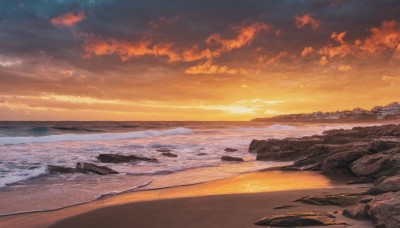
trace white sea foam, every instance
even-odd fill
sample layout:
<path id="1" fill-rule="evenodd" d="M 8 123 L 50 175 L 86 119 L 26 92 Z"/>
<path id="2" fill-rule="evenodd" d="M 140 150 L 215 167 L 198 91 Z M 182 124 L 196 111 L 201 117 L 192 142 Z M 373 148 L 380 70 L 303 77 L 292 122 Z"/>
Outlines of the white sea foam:
<path id="1" fill-rule="evenodd" d="M 46 167 L 37 167 L 39 168 L 31 169 L 22 169 L 18 171 L 20 172 L 10 172 L 10 174 L 8 175 L 3 176 L 5 177 L 0 178 L 0 187 L 3 187 L 7 185 L 8 184 L 10 184 L 22 181 L 45 174 L 46 172 Z"/>
<path id="2" fill-rule="evenodd" d="M 110 133 L 88 134 L 70 134 L 54 135 L 34 137 L 35 136 L 21 137 L 0 137 L 0 145 L 13 145 L 17 144 L 40 143 L 58 142 L 79 141 L 109 141 L 127 139 L 154 137 L 171 135 L 188 134 L 192 133 L 192 130 L 187 128 L 174 128 L 176 129 L 162 130 L 153 130 L 141 131 L 118 133 Z"/>

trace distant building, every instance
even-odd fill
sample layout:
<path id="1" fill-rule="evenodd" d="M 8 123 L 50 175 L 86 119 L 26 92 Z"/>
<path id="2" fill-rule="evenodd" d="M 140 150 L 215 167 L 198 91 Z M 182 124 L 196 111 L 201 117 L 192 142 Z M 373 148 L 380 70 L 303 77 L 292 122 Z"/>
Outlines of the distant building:
<path id="1" fill-rule="evenodd" d="M 370 110 L 366 110 L 359 107 L 357 107 L 352 110 L 348 110 L 332 112 L 323 112 L 319 111 L 311 113 L 291 114 L 275 116 L 271 118 L 260 118 L 255 120 L 260 121 L 273 119 L 274 120 L 297 121 L 301 121 L 324 120 L 379 120 L 396 118 L 400 118 L 400 105 L 397 101 L 384 106 L 376 106 Z"/>

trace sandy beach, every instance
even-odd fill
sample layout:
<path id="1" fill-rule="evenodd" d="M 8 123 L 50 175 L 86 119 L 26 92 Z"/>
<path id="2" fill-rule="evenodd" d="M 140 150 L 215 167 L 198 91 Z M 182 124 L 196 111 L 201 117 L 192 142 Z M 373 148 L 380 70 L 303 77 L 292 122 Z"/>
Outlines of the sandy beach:
<path id="1" fill-rule="evenodd" d="M 269 170 L 250 173 L 232 178 L 185 186 L 154 190 L 133 192 L 109 197 L 90 203 L 58 210 L 0 217 L 0 227 L 162 227 L 256 227 L 253 223 L 267 215 L 291 212 L 320 211 L 334 212 L 339 211 L 336 215 L 338 221 L 344 222 L 355 227 L 371 227 L 371 222 L 353 220 L 342 216 L 340 212 L 343 208 L 336 206 L 322 206 L 308 205 L 293 201 L 303 196 L 321 194 L 331 194 L 345 192 L 355 192 L 365 190 L 369 185 L 344 185 L 347 179 L 343 177 L 331 179 L 321 174 L 314 172 L 307 172 L 273 171 Z M 295 206 L 287 209 L 273 209 L 274 207 L 289 205 Z"/>

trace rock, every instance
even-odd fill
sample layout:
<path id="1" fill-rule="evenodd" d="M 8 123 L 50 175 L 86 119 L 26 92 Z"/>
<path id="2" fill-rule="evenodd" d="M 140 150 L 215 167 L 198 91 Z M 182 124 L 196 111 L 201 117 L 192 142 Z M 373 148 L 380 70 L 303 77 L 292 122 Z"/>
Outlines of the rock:
<path id="1" fill-rule="evenodd" d="M 400 190 L 400 176 L 395 176 L 387 178 L 380 183 L 375 186 L 374 189 L 383 193 L 385 192 L 398 191 Z"/>
<path id="2" fill-rule="evenodd" d="M 283 206 L 278 206 L 273 208 L 274 210 L 285 209 L 296 207 L 297 207 L 299 206 L 291 205 L 285 205 Z"/>
<path id="3" fill-rule="evenodd" d="M 367 204 L 363 203 L 357 203 L 359 204 L 352 205 L 343 210 L 343 215 L 350 218 L 360 220 L 367 219 L 368 217 L 367 211 L 366 208 Z"/>
<path id="4" fill-rule="evenodd" d="M 304 137 L 302 138 L 288 138 L 280 140 L 276 139 L 262 140 L 252 140 L 249 147 L 249 152 L 258 154 L 256 160 L 281 160 L 283 161 L 294 160 L 302 156 L 305 151 L 311 146 L 322 142 L 321 138 L 311 137 Z"/>
<path id="5" fill-rule="evenodd" d="M 317 164 L 322 165 L 322 163 L 326 156 L 328 156 L 331 152 L 337 145 L 325 145 L 319 144 L 309 147 L 304 153 L 303 151 L 303 156 L 294 163 L 293 166 L 302 167 L 306 167 L 314 166 Z"/>
<path id="6" fill-rule="evenodd" d="M 97 159 L 101 161 L 103 163 L 122 163 L 138 161 L 157 162 L 158 162 L 158 160 L 154 158 L 150 158 L 133 155 L 129 155 L 111 154 L 101 154 L 97 156 Z"/>
<path id="7" fill-rule="evenodd" d="M 379 152 L 388 150 L 396 147 L 400 147 L 400 138 L 396 137 L 380 137 L 382 138 L 375 139 L 371 142 L 368 149 L 371 151 L 375 152 Z"/>
<path id="8" fill-rule="evenodd" d="M 196 156 L 204 156 L 209 154 L 206 153 L 200 153 L 196 154 Z"/>
<path id="9" fill-rule="evenodd" d="M 158 149 L 155 151 L 162 152 L 171 152 L 172 150 L 164 148 L 160 149 Z"/>
<path id="10" fill-rule="evenodd" d="M 367 204 L 366 208 L 368 215 L 377 228 L 398 228 L 400 223 L 400 192 L 391 192 L 376 196 L 374 199 Z"/>
<path id="11" fill-rule="evenodd" d="M 232 148 L 225 148 L 225 150 L 223 151 L 228 152 L 235 152 L 239 150 Z"/>
<path id="12" fill-rule="evenodd" d="M 47 168 L 48 173 L 54 174 L 59 173 L 63 174 L 64 173 L 75 173 L 77 169 L 73 168 L 58 166 L 48 165 Z"/>
<path id="13" fill-rule="evenodd" d="M 179 156 L 173 153 L 167 152 L 163 152 L 161 155 L 168 157 L 177 157 Z"/>
<path id="14" fill-rule="evenodd" d="M 352 173 L 359 177 L 364 177 L 377 178 L 381 176 L 392 176 L 400 174 L 400 148 L 396 148 L 387 151 L 371 155 L 367 155 L 360 158 L 353 162 L 350 166 Z"/>
<path id="15" fill-rule="evenodd" d="M 229 156 L 222 156 L 221 159 L 223 161 L 231 161 L 242 162 L 245 160 L 242 158 L 235 157 Z"/>
<path id="16" fill-rule="evenodd" d="M 339 193 L 341 194 L 326 195 L 308 196 L 295 200 L 295 202 L 300 202 L 308 204 L 317 205 L 335 205 L 344 207 L 356 204 L 362 202 L 366 202 L 372 199 L 372 196 L 366 195 L 364 195 L 360 193 Z"/>
<path id="17" fill-rule="evenodd" d="M 355 184 L 357 184 L 371 183 L 375 180 L 370 178 L 364 177 L 359 177 L 361 178 L 356 178 L 356 179 L 345 183 L 348 185 Z"/>
<path id="18" fill-rule="evenodd" d="M 288 213 L 280 215 L 275 215 L 266 217 L 256 222 L 255 225 L 263 226 L 282 227 L 287 227 L 308 226 L 314 226 L 321 225 L 319 226 L 328 225 L 348 225 L 345 223 L 336 221 L 334 216 L 330 214 L 322 212 L 300 212 L 298 213 Z"/>
<path id="19" fill-rule="evenodd" d="M 286 171 L 300 171 L 302 170 L 298 167 L 290 166 L 282 166 L 284 167 L 279 167 L 279 170 Z"/>
<path id="20" fill-rule="evenodd" d="M 368 154 L 368 151 L 363 149 L 354 149 L 356 150 L 352 150 L 343 152 L 335 153 L 325 158 L 321 166 L 322 171 L 326 174 L 344 174 L 351 173 L 349 166 L 352 162 L 356 160 L 366 154 Z"/>
<path id="21" fill-rule="evenodd" d="M 79 162 L 76 167 L 76 171 L 82 173 L 92 173 L 102 175 L 114 174 L 118 174 L 118 172 L 108 167 L 104 166 L 98 166 L 94 164 L 91 163 Z"/>

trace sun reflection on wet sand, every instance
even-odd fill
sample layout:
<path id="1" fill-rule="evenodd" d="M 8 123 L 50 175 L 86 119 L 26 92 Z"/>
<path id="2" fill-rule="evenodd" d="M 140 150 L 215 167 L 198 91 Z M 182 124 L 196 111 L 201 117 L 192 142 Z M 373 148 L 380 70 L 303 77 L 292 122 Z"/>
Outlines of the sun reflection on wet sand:
<path id="1" fill-rule="evenodd" d="M 262 172 L 255 172 L 227 179 L 214 181 L 193 185 L 161 189 L 155 190 L 141 191 L 110 198 L 105 200 L 107 205 L 114 204 L 152 200 L 202 196 L 232 194 L 253 193 L 279 191 L 297 190 L 306 189 L 328 188 L 332 187 L 331 182 L 327 177 L 313 172 L 293 172 L 271 171 L 266 171 Z"/>
<path id="2" fill-rule="evenodd" d="M 64 209 L 46 212 L 40 212 L 9 216 L 0 218 L 0 225 L 7 225 L 4 227 L 24 227 L 29 226 L 42 227 L 46 227 L 56 221 L 104 207 L 136 202 L 178 198 L 233 194 L 240 194 L 297 190 L 312 189 L 330 189 L 336 186 L 329 178 L 317 173 L 304 171 L 299 172 L 265 171 L 254 172 L 231 178 L 184 186 L 152 190 L 146 190 L 123 194 L 109 197 L 86 204 L 70 207 Z"/>

